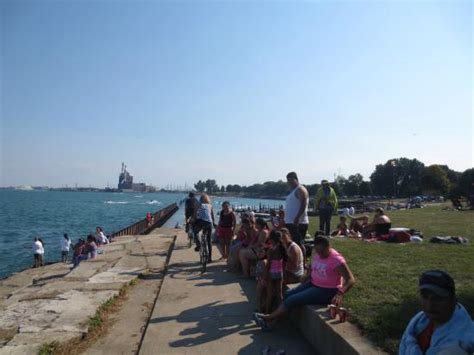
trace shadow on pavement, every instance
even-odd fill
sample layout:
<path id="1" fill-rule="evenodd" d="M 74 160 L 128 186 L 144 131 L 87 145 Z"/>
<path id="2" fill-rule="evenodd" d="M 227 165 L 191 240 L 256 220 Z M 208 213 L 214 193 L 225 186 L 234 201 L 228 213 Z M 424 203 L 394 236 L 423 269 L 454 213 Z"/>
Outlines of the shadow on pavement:
<path id="1" fill-rule="evenodd" d="M 193 285 L 200 288 L 206 286 L 216 287 L 216 296 L 206 304 L 193 308 L 184 310 L 176 316 L 170 317 L 160 317 L 151 319 L 149 323 L 156 324 L 174 320 L 180 323 L 190 323 L 190 327 L 184 329 L 179 333 L 183 338 L 169 342 L 170 346 L 176 348 L 185 348 L 216 341 L 227 341 L 226 336 L 237 333 L 243 337 L 239 354 L 261 354 L 265 348 L 272 348 L 269 354 L 273 354 L 277 350 L 285 350 L 285 354 L 314 354 L 312 347 L 288 320 L 284 320 L 271 332 L 265 332 L 256 326 L 252 318 L 252 313 L 255 307 L 256 289 L 255 279 L 239 279 L 237 274 L 225 272 L 226 266 L 223 262 L 209 263 L 206 273 L 201 274 L 201 268 L 196 256 L 196 261 L 175 263 L 170 265 L 167 273 L 167 277 L 178 279 L 184 279 L 194 282 L 199 281 Z M 248 300 L 230 303 L 220 299 L 218 286 L 229 285 L 239 283 L 239 293 Z M 229 343 L 229 349 L 233 347 Z"/>

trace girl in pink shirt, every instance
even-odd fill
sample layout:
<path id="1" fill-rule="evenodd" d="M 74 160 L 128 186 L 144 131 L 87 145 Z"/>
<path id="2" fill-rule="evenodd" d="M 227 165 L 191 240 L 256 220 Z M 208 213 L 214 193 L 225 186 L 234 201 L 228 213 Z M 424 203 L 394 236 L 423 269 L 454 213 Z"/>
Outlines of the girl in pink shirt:
<path id="1" fill-rule="evenodd" d="M 268 328 L 275 321 L 287 313 L 290 309 L 307 304 L 334 304 L 337 306 L 341 306 L 343 295 L 354 285 L 355 280 L 343 256 L 330 247 L 329 240 L 319 236 L 314 239 L 314 255 L 311 266 L 311 273 L 307 275 L 308 281 L 304 282 L 294 289 L 286 292 L 284 298 L 283 302 L 275 311 L 270 314 L 253 313 L 253 317 L 257 324 L 263 328 Z"/>
<path id="2" fill-rule="evenodd" d="M 281 231 L 272 230 L 269 238 L 272 244 L 272 248 L 268 251 L 267 255 L 268 259 L 267 264 L 267 287 L 266 308 L 266 312 L 270 314 L 273 300 L 275 297 L 279 305 L 282 300 L 283 265 L 283 264 L 287 259 L 286 249 L 283 244 Z"/>

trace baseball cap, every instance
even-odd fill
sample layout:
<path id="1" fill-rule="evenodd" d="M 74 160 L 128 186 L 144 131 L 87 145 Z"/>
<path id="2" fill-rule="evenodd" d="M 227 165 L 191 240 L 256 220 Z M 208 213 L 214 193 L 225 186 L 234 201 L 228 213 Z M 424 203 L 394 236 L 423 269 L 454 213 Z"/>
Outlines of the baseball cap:
<path id="1" fill-rule="evenodd" d="M 322 185 L 329 184 L 328 180 L 325 179 L 321 181 L 321 183 Z"/>
<path id="2" fill-rule="evenodd" d="M 419 290 L 427 290 L 431 291 L 440 297 L 444 298 L 455 294 L 455 286 L 454 281 L 449 274 L 443 271 L 437 270 L 431 270 L 423 273 L 419 280 Z"/>

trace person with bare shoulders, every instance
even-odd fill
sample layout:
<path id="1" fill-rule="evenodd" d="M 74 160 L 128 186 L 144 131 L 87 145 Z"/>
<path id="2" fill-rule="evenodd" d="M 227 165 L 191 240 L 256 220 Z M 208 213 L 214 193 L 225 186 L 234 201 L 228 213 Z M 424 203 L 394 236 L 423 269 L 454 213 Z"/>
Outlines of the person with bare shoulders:
<path id="1" fill-rule="evenodd" d="M 286 175 L 288 185 L 291 190 L 286 198 L 285 209 L 285 218 L 284 216 L 285 227 L 289 231 L 293 241 L 299 245 L 305 254 L 304 240 L 308 227 L 309 221 L 307 212 L 309 200 L 309 195 L 307 190 L 304 186 L 300 184 L 296 172 L 291 172 Z"/>
<path id="2" fill-rule="evenodd" d="M 364 230 L 364 235 L 368 235 L 371 233 L 375 233 L 376 236 L 388 234 L 391 227 L 391 221 L 389 217 L 385 213 L 384 209 L 379 207 L 375 209 L 375 215 L 373 220 Z"/>
<path id="3" fill-rule="evenodd" d="M 314 251 L 311 263 L 311 267 L 302 283 L 297 287 L 286 292 L 284 296 L 284 300 L 276 310 L 270 313 L 263 314 L 258 312 L 253 313 L 253 318 L 257 324 L 263 329 L 271 329 L 275 322 L 276 322 L 294 308 L 309 304 L 319 304 L 326 305 L 330 303 L 338 306 L 342 305 L 343 297 L 352 287 L 355 283 L 355 279 L 344 258 L 341 254 L 331 247 L 329 240 L 324 237 L 318 236 L 314 238 Z"/>
<path id="4" fill-rule="evenodd" d="M 220 213 L 220 216 L 217 229 L 217 234 L 221 248 L 222 254 L 222 259 L 227 260 L 229 255 L 229 251 L 231 242 L 235 232 L 236 224 L 236 218 L 234 213 L 230 207 L 230 202 L 226 201 L 222 203 L 222 209 Z"/>
<path id="5" fill-rule="evenodd" d="M 289 232 L 285 227 L 280 230 L 282 235 L 282 240 L 287 252 L 287 259 L 284 265 L 283 282 L 284 287 L 289 284 L 297 283 L 301 282 L 304 274 L 304 265 L 303 254 L 300 247 L 293 241 Z"/>

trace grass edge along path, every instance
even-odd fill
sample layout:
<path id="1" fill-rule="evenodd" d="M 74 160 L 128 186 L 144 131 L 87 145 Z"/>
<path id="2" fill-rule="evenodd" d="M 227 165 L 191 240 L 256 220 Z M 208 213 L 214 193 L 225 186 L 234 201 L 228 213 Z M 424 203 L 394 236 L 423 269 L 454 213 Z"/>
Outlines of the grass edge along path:
<path id="1" fill-rule="evenodd" d="M 108 330 L 112 323 L 110 316 L 118 311 L 123 303 L 127 300 L 127 294 L 131 288 L 135 286 L 139 283 L 139 278 L 131 280 L 131 281 L 120 288 L 118 295 L 115 295 L 102 303 L 97 310 L 94 316 L 90 317 L 88 327 L 88 331 L 82 337 L 74 339 L 65 343 L 62 343 L 55 341 L 48 343 L 44 343 L 39 350 L 38 355 L 70 355 L 79 354 L 83 352 L 92 344 L 96 341 L 99 335 L 103 336 Z"/>
<path id="2" fill-rule="evenodd" d="M 439 269 L 447 271 L 456 281 L 456 292 L 460 303 L 464 305 L 472 317 L 474 313 L 474 265 L 472 261 L 474 256 L 474 211 L 442 211 L 443 204 L 422 209 L 404 210 L 388 212 L 394 227 L 405 227 L 417 229 L 424 233 L 424 242 L 400 244 L 384 243 L 369 243 L 355 240 L 341 239 L 332 239 L 332 246 L 344 255 L 357 281 L 356 286 L 345 296 L 345 305 L 350 308 L 350 322 L 356 324 L 369 339 L 382 348 L 392 354 L 397 353 L 400 339 L 409 321 L 420 309 L 417 286 L 419 277 L 422 272 L 429 269 Z M 467 237 L 471 242 L 466 245 L 444 245 L 429 243 L 429 239 L 435 235 L 454 235 Z M 309 232 L 312 236 L 319 226 L 319 218 L 311 217 Z M 338 217 L 334 216 L 331 227 L 336 228 Z"/>

